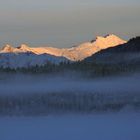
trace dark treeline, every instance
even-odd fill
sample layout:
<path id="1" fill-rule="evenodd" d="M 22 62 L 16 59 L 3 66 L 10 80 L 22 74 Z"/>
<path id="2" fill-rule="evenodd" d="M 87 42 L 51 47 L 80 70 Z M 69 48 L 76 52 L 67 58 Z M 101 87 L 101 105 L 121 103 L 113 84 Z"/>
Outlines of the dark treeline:
<path id="1" fill-rule="evenodd" d="M 0 115 L 9 115 L 7 116 L 16 115 L 30 115 L 28 116 L 37 115 L 45 115 L 55 113 L 92 113 L 97 112 L 116 111 L 114 112 L 119 111 L 127 107 L 133 108 L 135 110 L 139 110 L 140 108 L 140 95 L 138 94 L 119 94 L 114 96 L 113 94 L 107 94 L 109 95 L 103 94 L 99 94 L 95 93 L 90 94 L 86 93 L 51 93 L 49 94 L 40 94 L 24 96 L 7 96 L 0 97 Z"/>
<path id="2" fill-rule="evenodd" d="M 37 65 L 32 67 L 26 68 L 15 68 L 17 69 L 7 67 L 7 68 L 0 67 L 0 72 L 13 73 L 28 73 L 37 74 L 44 73 L 48 74 L 53 73 L 60 73 L 62 74 L 71 71 L 81 73 L 81 75 L 88 77 L 102 76 L 116 75 L 114 74 L 128 73 L 139 72 L 140 70 L 140 65 L 135 63 L 127 63 L 111 64 L 107 64 L 92 62 L 87 62 L 81 61 L 83 62 L 76 62 L 72 63 L 68 62 L 60 62 L 62 63 L 55 65 L 57 64 L 47 63 L 46 65 L 40 66 Z"/>

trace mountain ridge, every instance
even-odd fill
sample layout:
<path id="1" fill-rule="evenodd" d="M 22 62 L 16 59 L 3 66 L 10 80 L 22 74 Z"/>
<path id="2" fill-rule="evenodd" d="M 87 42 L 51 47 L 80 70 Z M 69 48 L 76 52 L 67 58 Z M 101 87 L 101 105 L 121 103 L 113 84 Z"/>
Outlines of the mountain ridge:
<path id="1" fill-rule="evenodd" d="M 109 35 L 103 37 L 98 35 L 94 41 L 85 42 L 79 45 L 74 46 L 76 47 L 66 48 L 61 48 L 47 47 L 29 47 L 29 46 L 25 44 L 21 44 L 20 46 L 15 48 L 7 44 L 4 48 L 0 50 L 0 53 L 20 53 L 31 52 L 37 55 L 46 54 L 52 55 L 58 57 L 64 57 L 69 60 L 72 61 L 79 61 L 83 60 L 88 57 L 103 49 L 104 49 L 117 46 L 118 45 L 126 43 L 126 41 L 113 34 L 109 34 Z"/>
<path id="2" fill-rule="evenodd" d="M 137 38 L 130 39 L 127 43 L 123 44 L 117 46 L 112 48 L 108 48 L 100 51 L 89 57 L 88 57 L 84 60 L 82 61 L 90 62 L 105 63 L 103 64 L 108 63 L 108 64 L 111 63 L 115 63 L 113 64 L 122 63 L 133 63 L 138 62 L 140 65 L 140 37 L 135 37 Z"/>

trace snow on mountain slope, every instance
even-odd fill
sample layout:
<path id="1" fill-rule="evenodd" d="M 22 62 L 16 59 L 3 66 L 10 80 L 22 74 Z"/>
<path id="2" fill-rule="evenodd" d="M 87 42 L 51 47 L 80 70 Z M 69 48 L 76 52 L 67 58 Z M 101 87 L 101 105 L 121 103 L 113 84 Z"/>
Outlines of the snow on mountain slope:
<path id="1" fill-rule="evenodd" d="M 94 45 L 99 47 L 101 49 L 105 49 L 111 47 L 118 46 L 116 45 L 120 44 L 118 45 L 123 44 L 127 42 L 121 39 L 115 35 L 111 34 L 112 35 L 108 35 L 104 37 L 100 36 L 97 37 L 95 42 L 93 42 Z"/>
<path id="2" fill-rule="evenodd" d="M 8 44 L 5 45 L 5 46 L 0 49 L 0 53 L 11 53 L 19 51 L 18 49 L 13 47 Z"/>
<path id="3" fill-rule="evenodd" d="M 112 48 L 108 48 L 100 51 L 93 55 L 89 57 L 88 57 L 82 61 L 89 62 L 94 62 L 96 61 L 97 63 L 112 64 L 119 64 L 117 63 L 126 64 L 131 64 L 135 65 L 134 64 L 138 66 L 140 63 L 140 37 L 138 37 L 130 39 L 127 43 L 123 44 L 117 46 Z"/>
<path id="4" fill-rule="evenodd" d="M 32 66 L 36 66 L 36 65 L 40 66 L 44 65 L 48 63 L 59 64 L 61 62 L 68 61 L 65 58 L 61 57 L 57 57 L 46 54 L 37 55 L 29 52 L 25 52 L 27 53 L 1 53 L 0 56 L 0 67 L 4 67 L 4 68 L 8 67 L 13 68 L 23 68 L 21 67 L 27 68 Z"/>
<path id="5" fill-rule="evenodd" d="M 86 42 L 71 48 L 64 48 L 60 49 L 56 48 L 48 47 L 33 48 L 33 52 L 39 54 L 43 52 L 53 55 L 57 56 L 61 56 L 65 57 L 70 60 L 73 61 L 80 61 L 86 58 L 103 49 L 110 48 L 108 47 L 113 47 L 118 45 L 126 43 L 127 42 L 123 40 L 116 36 L 112 34 L 113 35 L 104 36 L 106 37 L 101 37 L 101 36 L 96 38 L 96 40 L 90 42 Z"/>
<path id="6" fill-rule="evenodd" d="M 71 60 L 76 60 L 74 61 L 81 60 L 82 60 L 90 56 L 103 49 L 110 48 L 108 47 L 113 47 L 118 45 L 126 43 L 127 42 L 114 35 L 107 35 L 109 36 L 101 37 L 97 37 L 96 40 L 92 40 L 94 41 L 84 43 L 76 47 L 72 48 L 67 51 L 68 52 L 64 54 L 65 57 L 70 59 Z"/>
<path id="7" fill-rule="evenodd" d="M 127 42 L 114 35 L 109 35 L 104 37 L 99 36 L 94 40 L 90 42 L 86 42 L 77 46 L 70 48 L 62 48 L 44 47 L 40 47 L 34 48 L 36 47 L 30 47 L 25 44 L 23 44 L 20 46 L 15 48 L 7 44 L 7 45 L 0 50 L 0 66 L 8 67 L 8 66 L 13 68 L 16 67 L 26 67 L 36 65 L 42 65 L 49 61 L 53 63 L 58 63 L 63 61 L 67 61 L 67 59 L 71 60 L 72 61 L 80 61 L 90 56 L 103 49 L 104 49 L 126 43 Z"/>

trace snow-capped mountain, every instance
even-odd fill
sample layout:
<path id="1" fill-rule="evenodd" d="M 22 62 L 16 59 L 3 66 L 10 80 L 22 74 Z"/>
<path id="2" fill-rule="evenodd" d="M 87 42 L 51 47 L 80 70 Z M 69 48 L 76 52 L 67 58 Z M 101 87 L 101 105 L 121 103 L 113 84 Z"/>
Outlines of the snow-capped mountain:
<path id="1" fill-rule="evenodd" d="M 27 67 L 37 65 L 43 65 L 49 62 L 57 64 L 63 61 L 69 61 L 67 60 L 76 61 L 80 61 L 92 55 L 101 50 L 123 44 L 127 42 L 123 40 L 116 36 L 112 34 L 104 37 L 98 36 L 96 39 L 89 42 L 86 42 L 71 48 L 63 48 L 43 47 L 30 47 L 25 44 L 20 45 L 22 46 L 17 47 L 13 47 L 7 44 L 2 48 L 0 50 L 0 66 L 7 67 L 15 68 L 20 67 Z"/>
<path id="2" fill-rule="evenodd" d="M 61 62 L 65 62 L 68 61 L 66 58 L 62 57 L 58 57 L 48 54 L 43 54 L 43 53 L 38 55 L 34 53 L 31 50 L 30 52 L 30 47 L 28 51 L 26 50 L 21 50 L 18 48 L 11 47 L 10 45 L 6 45 L 0 52 L 0 67 L 4 67 L 4 68 L 8 67 L 13 68 L 27 68 L 33 66 L 37 66 L 35 65 L 41 66 L 47 64 L 47 63 L 58 64 Z M 24 47 L 26 47 L 22 45 L 22 49 Z M 26 48 L 27 50 L 27 47 Z"/>
<path id="3" fill-rule="evenodd" d="M 122 44 L 126 43 L 127 42 L 121 39 L 115 35 L 111 34 L 112 35 L 108 35 L 104 37 L 100 36 L 96 37 L 96 39 L 89 42 L 86 42 L 74 47 L 69 49 L 65 49 L 63 52 L 63 56 L 71 60 L 76 61 L 80 61 L 92 55 L 101 50 L 112 47 Z"/>
<path id="4" fill-rule="evenodd" d="M 102 50 L 91 56 L 86 58 L 82 61 L 89 62 L 95 62 L 99 64 L 99 63 L 108 64 L 127 64 L 140 65 L 140 37 L 135 37 L 137 38 L 130 39 L 127 43 L 123 44 L 117 46 L 112 48 L 108 48 L 104 50 Z"/>
<path id="5" fill-rule="evenodd" d="M 89 56 L 90 56 L 95 53 L 103 49 L 104 49 L 126 43 L 127 42 L 121 39 L 115 35 L 111 34 L 104 37 L 98 36 L 96 39 L 89 42 L 86 42 L 71 48 L 65 48 L 59 49 L 61 48 L 45 47 L 41 47 L 31 48 L 24 44 L 23 43 L 20 47 L 14 48 L 9 45 L 6 45 L 0 52 L 1 53 L 5 53 L 3 52 L 10 53 L 29 52 L 31 52 L 38 55 L 43 54 L 48 54 L 56 56 L 66 57 L 68 59 L 73 61 L 77 61 L 82 60 Z"/>

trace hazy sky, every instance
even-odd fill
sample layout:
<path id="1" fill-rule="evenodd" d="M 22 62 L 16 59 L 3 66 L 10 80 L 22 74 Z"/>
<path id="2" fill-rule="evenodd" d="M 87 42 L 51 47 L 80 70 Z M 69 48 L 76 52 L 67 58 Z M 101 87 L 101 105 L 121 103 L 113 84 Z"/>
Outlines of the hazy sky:
<path id="1" fill-rule="evenodd" d="M 0 0 L 0 47 L 6 43 L 14 45 L 18 45 L 22 43 L 26 43 L 32 46 L 42 46 L 48 45 L 58 47 L 70 47 L 76 44 L 93 39 L 97 35 L 105 35 L 111 33 L 117 34 L 119 36 L 125 39 L 128 39 L 132 37 L 140 34 L 140 0 L 38 0 Z"/>

